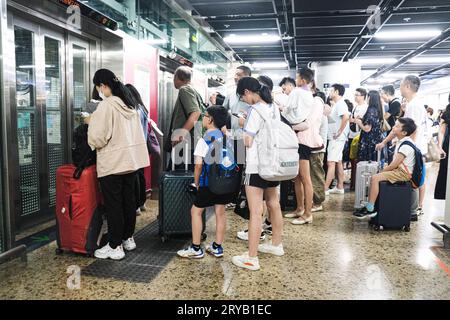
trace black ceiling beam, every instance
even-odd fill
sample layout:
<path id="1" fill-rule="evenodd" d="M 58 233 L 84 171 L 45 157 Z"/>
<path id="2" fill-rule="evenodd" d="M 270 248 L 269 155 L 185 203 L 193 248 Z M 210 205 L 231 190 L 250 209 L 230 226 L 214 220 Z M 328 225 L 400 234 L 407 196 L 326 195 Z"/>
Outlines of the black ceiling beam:
<path id="1" fill-rule="evenodd" d="M 343 61 L 347 61 L 356 57 L 359 52 L 369 43 L 372 37 L 366 37 L 369 35 L 373 35 L 386 24 L 386 23 L 392 16 L 392 12 L 402 4 L 405 0 L 383 0 L 380 4 L 378 13 L 380 17 L 379 25 L 374 28 L 371 25 L 373 20 L 376 16 L 372 16 L 368 20 L 366 24 L 363 28 L 360 33 L 351 46 L 348 51 L 343 57 Z"/>
<path id="2" fill-rule="evenodd" d="M 450 11 L 450 6 L 448 5 L 444 5 L 446 6 L 432 6 L 412 7 L 400 7 L 396 8 L 393 12 L 394 15 L 403 14 L 422 14 L 437 13 L 441 13 L 445 12 Z"/>
<path id="3" fill-rule="evenodd" d="M 284 53 L 284 57 L 286 62 L 290 65 L 291 64 L 292 54 L 292 53 L 289 54 L 289 58 L 288 55 L 284 52 L 286 52 L 285 46 L 283 40 L 281 40 L 281 46 Z M 278 12 L 277 3 L 276 5 L 276 0 L 271 0 L 274 12 L 274 13 L 276 16 L 280 16 L 280 14 Z M 276 22 L 280 39 L 283 36 L 281 30 L 280 22 L 279 18 L 276 18 Z M 292 49 L 290 45 L 289 48 L 290 53 Z"/>
<path id="4" fill-rule="evenodd" d="M 432 39 L 426 42 L 416 49 L 407 54 L 401 58 L 395 63 L 389 66 L 382 68 L 361 82 L 364 84 L 368 79 L 372 78 L 376 78 L 380 76 L 385 73 L 395 69 L 404 64 L 411 59 L 423 53 L 429 49 L 439 44 L 445 40 L 450 37 L 450 28 L 448 28 L 439 35 Z"/>
<path id="5" fill-rule="evenodd" d="M 445 64 L 440 66 L 427 71 L 420 74 L 419 76 L 422 77 L 429 75 L 435 72 L 439 71 L 443 69 L 450 68 L 450 63 Z"/>
<path id="6" fill-rule="evenodd" d="M 365 10 L 357 10 L 339 11 L 336 10 L 332 11 L 322 11 L 300 12 L 291 12 L 292 18 L 322 18 L 345 17 L 370 17 L 370 14 Z M 283 14 L 269 13 L 263 14 L 250 14 L 228 15 L 221 15 L 204 17 L 204 20 L 209 21 L 226 21 L 243 20 L 266 19 L 272 19 L 283 18 Z M 398 7 L 393 9 L 392 13 L 393 15 L 406 14 L 426 14 L 437 13 L 450 12 L 450 6 L 424 6 L 420 7 Z"/>

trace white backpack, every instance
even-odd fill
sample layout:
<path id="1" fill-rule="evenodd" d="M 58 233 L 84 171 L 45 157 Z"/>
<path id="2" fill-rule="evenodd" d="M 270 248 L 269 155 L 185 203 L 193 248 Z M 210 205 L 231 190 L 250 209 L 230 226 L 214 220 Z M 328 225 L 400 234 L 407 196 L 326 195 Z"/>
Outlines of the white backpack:
<path id="1" fill-rule="evenodd" d="M 298 140 L 296 135 L 292 128 L 276 118 L 274 111 L 269 114 L 255 108 L 254 109 L 265 122 L 255 138 L 258 149 L 258 173 L 263 180 L 272 181 L 284 181 L 291 180 L 297 177 L 299 173 L 299 167 Z"/>

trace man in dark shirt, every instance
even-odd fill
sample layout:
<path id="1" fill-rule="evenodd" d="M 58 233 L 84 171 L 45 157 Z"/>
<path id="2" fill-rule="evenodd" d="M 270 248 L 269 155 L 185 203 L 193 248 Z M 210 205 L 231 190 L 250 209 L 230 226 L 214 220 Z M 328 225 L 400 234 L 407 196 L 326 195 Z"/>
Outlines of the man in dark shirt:
<path id="1" fill-rule="evenodd" d="M 394 86 L 390 85 L 389 85 L 382 87 L 381 93 L 381 97 L 383 101 L 389 105 L 389 109 L 388 110 L 385 114 L 385 118 L 388 122 L 391 127 L 391 128 L 395 126 L 396 120 L 399 118 L 401 110 L 401 104 L 398 98 L 395 97 L 395 90 Z"/>
<path id="2" fill-rule="evenodd" d="M 174 87 L 179 90 L 179 93 L 172 116 L 170 131 L 165 144 L 165 151 L 170 152 L 176 146 L 182 142 L 187 142 L 187 146 L 190 154 L 190 159 L 187 157 L 189 168 L 193 169 L 193 152 L 195 144 L 194 137 L 195 134 L 194 129 L 196 122 L 200 119 L 202 110 L 200 104 L 202 99 L 198 92 L 194 88 L 191 84 L 193 74 L 191 69 L 183 66 L 176 70 L 174 78 Z M 183 157 L 183 163 L 185 163 L 184 152 L 180 152 Z M 181 168 L 184 166 L 179 164 L 175 168 Z M 201 132 L 197 132 L 197 136 L 201 136 Z M 170 171 L 171 162 L 168 166 Z"/>

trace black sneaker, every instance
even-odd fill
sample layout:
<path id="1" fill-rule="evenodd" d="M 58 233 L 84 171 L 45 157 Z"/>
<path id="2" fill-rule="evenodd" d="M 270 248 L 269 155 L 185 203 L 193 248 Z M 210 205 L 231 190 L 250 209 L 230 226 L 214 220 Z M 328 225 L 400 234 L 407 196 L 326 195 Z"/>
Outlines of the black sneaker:
<path id="1" fill-rule="evenodd" d="M 424 215 L 424 212 L 422 207 L 419 207 L 417 210 L 417 215 L 419 216 Z"/>
<path id="2" fill-rule="evenodd" d="M 263 230 L 264 234 L 268 235 L 272 235 L 272 225 L 271 223 L 267 221 L 267 218 L 263 224 Z"/>
<path id="3" fill-rule="evenodd" d="M 361 220 L 363 220 L 369 218 L 371 219 L 377 216 L 377 212 L 371 212 L 365 207 L 364 207 L 356 212 L 352 215 Z"/>

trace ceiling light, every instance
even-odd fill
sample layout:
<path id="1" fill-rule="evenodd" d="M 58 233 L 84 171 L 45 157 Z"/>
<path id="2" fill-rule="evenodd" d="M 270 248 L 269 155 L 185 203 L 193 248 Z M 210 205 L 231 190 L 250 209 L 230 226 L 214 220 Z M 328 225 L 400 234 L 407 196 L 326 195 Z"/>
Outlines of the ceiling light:
<path id="1" fill-rule="evenodd" d="M 224 41 L 230 44 L 245 44 L 266 43 L 270 43 L 277 42 L 281 40 L 280 36 L 276 35 L 246 35 L 240 36 L 234 35 L 230 35 L 226 37 L 225 36 Z"/>
<path id="2" fill-rule="evenodd" d="M 428 57 L 424 56 L 425 57 L 419 57 L 413 58 L 410 60 L 408 62 L 416 64 L 432 64 L 437 63 L 435 64 L 444 63 L 450 63 L 450 56 L 432 56 Z"/>
<path id="3" fill-rule="evenodd" d="M 418 74 L 402 72 L 390 72 L 383 75 L 381 76 L 384 78 L 394 78 L 401 79 L 405 78 L 405 77 L 410 75 L 419 76 Z"/>
<path id="4" fill-rule="evenodd" d="M 255 69 L 283 69 L 288 67 L 287 63 L 285 62 L 281 62 L 257 62 L 253 63 L 252 67 Z"/>
<path id="5" fill-rule="evenodd" d="M 362 64 L 362 65 L 377 64 L 382 64 L 380 65 L 388 64 L 392 64 L 398 61 L 397 60 L 396 58 L 362 58 L 360 59 L 356 59 L 356 62 L 358 62 Z"/>
<path id="6" fill-rule="evenodd" d="M 399 79 L 391 78 L 383 78 L 377 79 L 371 78 L 367 80 L 368 83 L 375 84 L 387 84 L 396 82 Z"/>
<path id="7" fill-rule="evenodd" d="M 437 36 L 441 34 L 441 30 L 417 30 L 415 31 L 383 31 L 376 33 L 374 37 L 378 39 L 413 39 L 428 38 L 432 38 Z"/>

